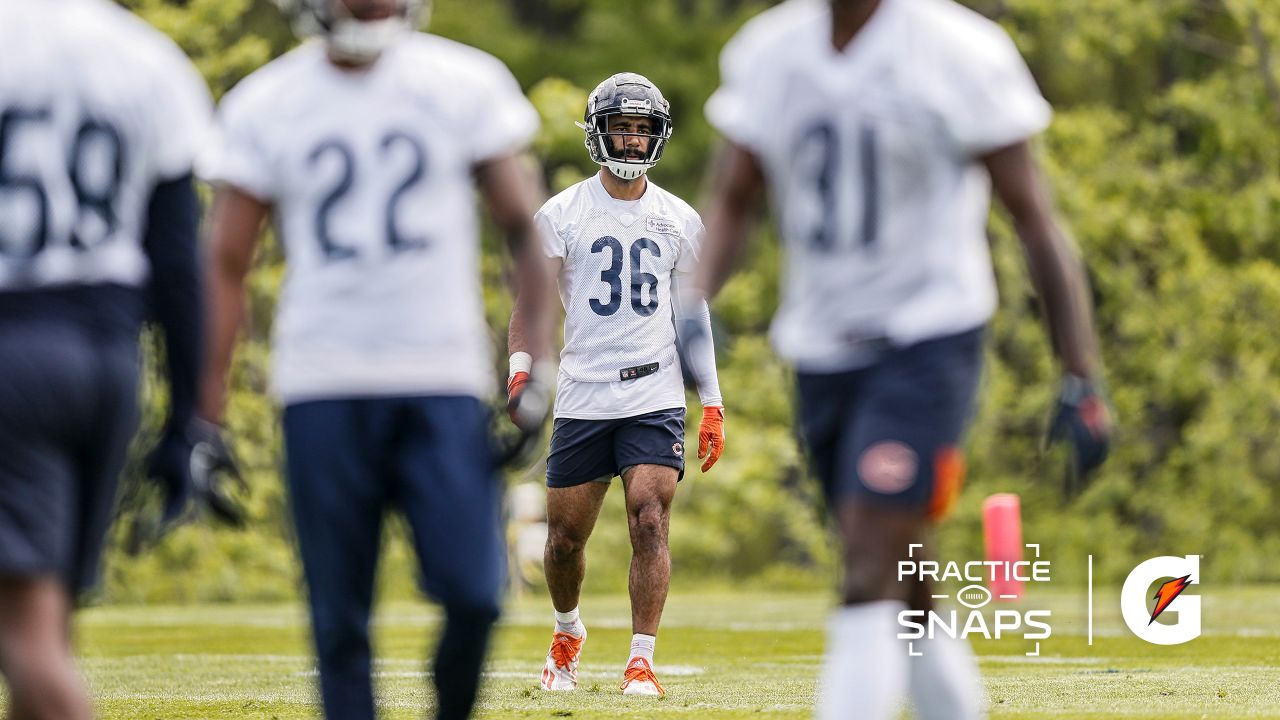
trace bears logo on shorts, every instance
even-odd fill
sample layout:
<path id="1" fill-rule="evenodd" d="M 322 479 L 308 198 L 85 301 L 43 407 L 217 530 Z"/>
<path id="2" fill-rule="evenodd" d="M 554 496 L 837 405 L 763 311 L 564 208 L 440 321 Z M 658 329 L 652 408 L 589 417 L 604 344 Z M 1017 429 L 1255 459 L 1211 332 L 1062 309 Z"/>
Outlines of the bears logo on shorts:
<path id="1" fill-rule="evenodd" d="M 858 473 L 864 485 L 875 492 L 886 494 L 897 494 L 912 486 L 916 480 L 918 462 L 916 454 L 911 448 L 901 442 L 886 440 L 872 445 L 863 452 L 858 463 Z"/>

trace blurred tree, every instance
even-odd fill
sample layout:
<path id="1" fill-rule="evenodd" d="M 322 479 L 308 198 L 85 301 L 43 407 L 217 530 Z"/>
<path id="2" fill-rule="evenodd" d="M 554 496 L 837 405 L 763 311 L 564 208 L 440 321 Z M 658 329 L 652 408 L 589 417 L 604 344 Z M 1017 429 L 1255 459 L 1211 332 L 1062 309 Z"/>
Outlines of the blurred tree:
<path id="1" fill-rule="evenodd" d="M 1201 552 L 1207 579 L 1280 581 L 1280 523 L 1280 341 L 1274 329 L 1280 314 L 1280 177 L 1280 93 L 1277 89 L 1280 0 L 1074 0 L 969 0 L 965 3 L 999 21 L 1014 37 L 1058 116 L 1038 144 L 1064 218 L 1090 269 L 1111 393 L 1121 425 L 1113 456 L 1088 492 L 1064 509 L 1058 497 L 1060 455 L 1042 456 L 1039 446 L 1057 377 L 1016 239 L 1000 211 L 993 212 L 992 243 L 1002 305 L 990 328 L 984 390 L 969 442 L 970 479 L 954 519 L 940 530 L 945 554 L 980 554 L 980 501 L 990 491 L 1022 494 L 1026 529 L 1062 562 L 1060 577 L 1080 579 L 1083 553 L 1097 554 L 1102 579 L 1117 580 L 1141 557 Z M 436 0 L 431 31 L 480 47 L 505 60 L 528 91 L 544 121 L 534 148 L 553 192 L 595 172 L 576 129 L 589 89 L 615 71 L 632 70 L 653 78 L 672 103 L 675 135 L 652 179 L 695 203 L 716 142 L 701 109 L 718 81 L 718 50 L 743 21 L 772 3 L 764 0 L 659 0 L 621 5 L 603 0 Z M 729 450 L 713 474 L 690 473 L 681 487 L 672 533 L 677 573 L 707 578 L 828 578 L 831 554 L 792 429 L 790 374 L 769 352 L 764 334 L 776 303 L 780 252 L 773 229 L 765 227 L 715 307 L 723 348 L 720 358 L 729 417 Z M 249 337 L 237 356 L 229 419 L 254 486 L 254 527 L 240 535 L 193 525 L 176 532 L 156 553 L 133 560 L 113 556 L 109 598 L 281 597 L 294 591 L 275 409 L 264 396 L 270 315 L 281 276 L 281 253 L 268 242 L 255 275 Z M 292 43 L 287 24 L 267 0 L 128 0 L 127 4 L 171 35 L 192 55 L 216 95 Z M 592 545 L 595 589 L 622 587 L 626 529 L 619 514 L 602 524 Z M 484 267 L 488 313 L 500 346 L 509 310 L 500 244 L 488 237 Z M 410 592 L 408 556 L 391 545 L 388 586 Z"/>

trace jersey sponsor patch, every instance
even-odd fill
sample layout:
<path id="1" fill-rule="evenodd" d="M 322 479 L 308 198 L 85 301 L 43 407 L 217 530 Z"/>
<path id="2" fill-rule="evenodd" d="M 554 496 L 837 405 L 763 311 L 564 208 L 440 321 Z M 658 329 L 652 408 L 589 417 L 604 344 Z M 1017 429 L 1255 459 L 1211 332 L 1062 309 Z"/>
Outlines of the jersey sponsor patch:
<path id="1" fill-rule="evenodd" d="M 679 224 L 672 219 L 660 216 L 651 215 L 646 218 L 646 230 L 651 233 L 670 234 L 678 234 L 679 228 Z"/>

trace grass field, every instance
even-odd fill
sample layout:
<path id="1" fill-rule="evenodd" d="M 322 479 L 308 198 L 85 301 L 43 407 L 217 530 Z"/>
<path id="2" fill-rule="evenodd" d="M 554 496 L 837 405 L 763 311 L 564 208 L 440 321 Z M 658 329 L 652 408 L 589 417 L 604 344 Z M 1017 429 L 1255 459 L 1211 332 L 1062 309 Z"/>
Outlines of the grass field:
<path id="1" fill-rule="evenodd" d="M 583 658 L 579 692 L 551 695 L 537 689 L 536 679 L 549 638 L 548 603 L 535 597 L 512 601 L 494 648 L 479 716 L 486 718 L 810 718 L 815 677 L 822 652 L 822 624 L 829 603 L 827 596 L 748 593 L 685 594 L 676 589 L 669 603 L 657 651 L 657 670 L 669 693 L 664 699 L 624 698 L 616 691 L 630 638 L 626 597 L 587 597 L 582 606 L 590 634 Z M 1114 596 L 1098 596 L 1094 646 L 1086 645 L 1084 592 L 1029 597 L 1027 605 L 1052 609 L 1054 636 L 1042 645 L 1041 658 L 1027 658 L 1022 640 L 976 642 L 994 718 L 1280 718 L 1280 591 L 1262 588 L 1219 590 L 1203 587 L 1205 635 L 1187 645 L 1159 648 L 1136 639 L 1122 626 Z M 201 607 L 117 607 L 86 610 L 78 626 L 84 668 L 106 719 L 273 718 L 280 720 L 317 717 L 305 618 L 300 607 L 205 606 Z M 423 656 L 439 620 L 433 606 L 405 603 L 382 606 L 377 618 L 377 681 L 384 718 L 422 718 L 431 703 Z"/>

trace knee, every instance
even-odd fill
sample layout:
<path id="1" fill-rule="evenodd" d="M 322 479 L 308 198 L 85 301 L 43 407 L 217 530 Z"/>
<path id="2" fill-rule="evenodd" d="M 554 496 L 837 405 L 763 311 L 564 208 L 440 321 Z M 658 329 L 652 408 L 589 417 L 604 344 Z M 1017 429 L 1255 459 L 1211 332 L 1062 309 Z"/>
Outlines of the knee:
<path id="1" fill-rule="evenodd" d="M 887 600 L 904 600 L 904 594 L 893 578 L 864 562 L 846 561 L 844 569 L 844 574 L 841 587 L 841 600 L 843 605 L 856 605 Z"/>
<path id="2" fill-rule="evenodd" d="M 322 663 L 354 666 L 363 663 L 368 664 L 370 655 L 368 623 L 368 617 L 351 611 L 343 612 L 334 608 L 313 608 L 313 629 L 317 655 Z"/>
<path id="3" fill-rule="evenodd" d="M 585 550 L 586 538 L 560 528 L 553 528 L 549 531 L 546 544 L 546 557 L 554 562 L 566 562 L 582 554 Z"/>
<path id="4" fill-rule="evenodd" d="M 666 542 L 669 510 L 656 500 L 639 506 L 629 516 L 633 548 L 654 548 L 663 546 Z"/>

